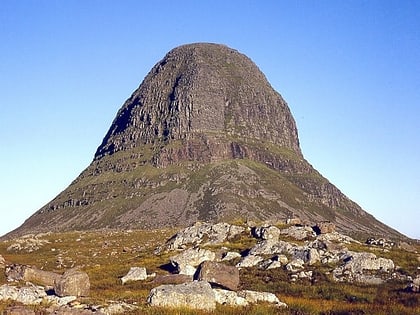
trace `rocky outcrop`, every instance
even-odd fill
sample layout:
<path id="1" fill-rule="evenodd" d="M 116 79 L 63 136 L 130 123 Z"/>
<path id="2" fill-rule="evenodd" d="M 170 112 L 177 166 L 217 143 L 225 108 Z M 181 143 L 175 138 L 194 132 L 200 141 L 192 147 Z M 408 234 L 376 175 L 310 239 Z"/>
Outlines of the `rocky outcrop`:
<path id="1" fill-rule="evenodd" d="M 193 309 L 208 310 L 210 311 L 216 309 L 216 302 L 214 294 L 210 285 L 208 282 L 200 281 L 196 281 L 192 282 L 176 285 L 162 285 L 151 290 L 151 291 L 147 299 L 148 303 L 152 306 L 174 308 L 185 307 Z"/>

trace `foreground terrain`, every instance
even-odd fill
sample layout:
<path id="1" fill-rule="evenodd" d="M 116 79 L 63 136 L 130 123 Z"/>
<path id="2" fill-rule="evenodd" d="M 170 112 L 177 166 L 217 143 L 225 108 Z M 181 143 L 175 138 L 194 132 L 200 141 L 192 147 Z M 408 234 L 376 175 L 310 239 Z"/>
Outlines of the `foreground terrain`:
<path id="1" fill-rule="evenodd" d="M 420 274 L 419 247 L 417 243 L 396 243 L 386 240 L 370 240 L 369 245 L 363 240 L 357 241 L 334 231 L 334 226 L 319 226 L 315 228 L 288 224 L 265 225 L 239 223 L 235 225 L 221 223 L 217 225 L 201 223 L 181 231 L 172 229 L 158 230 L 98 231 L 90 232 L 48 233 L 28 236 L 0 243 L 0 254 L 5 260 L 4 265 L 16 264 L 29 265 L 42 270 L 61 274 L 74 267 L 78 267 L 88 274 L 90 282 L 90 295 L 72 300 L 65 309 L 44 300 L 34 305 L 26 305 L 25 310 L 12 308 L 23 303 L 10 299 L 0 301 L 0 313 L 21 314 L 29 310 L 34 314 L 114 314 L 118 313 L 131 314 L 420 314 L 420 295 L 416 286 L 416 277 Z M 173 273 L 183 273 L 186 279 L 199 262 L 181 261 L 181 253 L 191 251 L 191 256 L 206 252 L 214 255 L 201 260 L 213 260 L 228 266 L 236 266 L 239 270 L 239 284 L 236 290 L 249 290 L 274 293 L 286 307 L 268 303 L 250 303 L 246 306 L 230 306 L 217 303 L 215 310 L 191 309 L 194 305 L 178 308 L 162 308 L 150 305 L 147 301 L 150 291 L 164 282 L 161 277 Z M 127 274 L 131 267 L 145 267 L 149 275 L 157 273 L 144 280 L 122 282 L 121 278 Z M 10 286 L 23 287 L 29 285 L 24 281 L 9 283 L 2 272 L 0 279 L 3 288 Z"/>

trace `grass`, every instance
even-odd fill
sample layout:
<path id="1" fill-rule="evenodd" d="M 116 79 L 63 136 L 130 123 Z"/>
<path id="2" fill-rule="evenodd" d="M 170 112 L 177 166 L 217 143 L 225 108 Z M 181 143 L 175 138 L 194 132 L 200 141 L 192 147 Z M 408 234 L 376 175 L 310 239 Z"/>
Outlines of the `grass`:
<path id="1" fill-rule="evenodd" d="M 405 284 L 397 281 L 392 281 L 379 286 L 372 286 L 335 282 L 325 273 L 331 266 L 312 266 L 305 269 L 314 271 L 314 280 L 300 280 L 295 283 L 289 282 L 290 274 L 283 269 L 275 269 L 268 271 L 252 268 L 240 269 L 240 288 L 245 289 L 273 292 L 284 302 L 288 304 L 288 309 L 280 309 L 264 304 L 251 306 L 244 308 L 236 308 L 218 305 L 216 311 L 210 312 L 182 309 L 175 310 L 152 308 L 146 304 L 146 299 L 150 291 L 155 285 L 151 280 L 132 282 L 122 285 L 120 278 L 127 273 L 131 266 L 144 266 L 149 273 L 155 272 L 159 274 L 168 273 L 161 266 L 167 264 L 172 253 L 154 254 L 154 249 L 176 232 L 173 228 L 168 230 L 126 231 L 112 231 L 106 230 L 91 232 L 52 233 L 41 237 L 50 241 L 35 252 L 30 253 L 23 251 L 6 251 L 11 242 L 0 242 L 0 254 L 10 263 L 30 264 L 42 269 L 61 273 L 72 266 L 80 266 L 88 273 L 91 283 L 91 294 L 81 302 L 96 305 L 106 305 L 113 301 L 124 302 L 139 307 L 134 311 L 127 311 L 126 314 L 203 314 L 229 314 L 233 315 L 254 314 L 310 314 L 420 314 L 420 298 L 418 294 L 410 293 L 403 290 Z M 383 253 L 361 244 L 352 244 L 350 249 L 375 252 L 379 256 L 392 259 L 408 273 L 415 274 L 415 270 L 417 254 L 403 251 L 395 248 Z M 256 240 L 244 232 L 242 235 L 220 245 L 212 245 L 206 247 L 215 251 L 223 247 L 240 252 L 253 246 Z M 0 302 L 0 313 L 14 302 Z M 58 265 L 57 260 L 62 255 L 65 267 Z M 5 276 L 0 273 L 0 282 L 5 283 Z M 41 312 L 42 307 L 33 307 Z"/>

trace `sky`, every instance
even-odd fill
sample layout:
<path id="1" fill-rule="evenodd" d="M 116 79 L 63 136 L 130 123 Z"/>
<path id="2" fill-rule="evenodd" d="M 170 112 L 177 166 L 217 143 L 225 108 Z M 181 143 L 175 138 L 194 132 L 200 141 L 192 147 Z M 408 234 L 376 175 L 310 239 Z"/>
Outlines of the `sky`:
<path id="1" fill-rule="evenodd" d="M 224 44 L 243 53 L 252 59 L 265 74 L 268 80 L 287 102 L 297 123 L 302 151 L 307 160 L 346 195 L 378 219 L 408 236 L 420 239 L 420 75 L 420 1 L 399 0 L 339 1 L 332 0 L 254 1 L 189 1 L 37 0 L 1 0 L 0 9 L 0 235 L 9 232 L 62 191 L 88 166 L 117 112 L 124 102 L 139 85 L 150 69 L 171 49 L 182 44 L 197 42 L 211 42 Z"/>

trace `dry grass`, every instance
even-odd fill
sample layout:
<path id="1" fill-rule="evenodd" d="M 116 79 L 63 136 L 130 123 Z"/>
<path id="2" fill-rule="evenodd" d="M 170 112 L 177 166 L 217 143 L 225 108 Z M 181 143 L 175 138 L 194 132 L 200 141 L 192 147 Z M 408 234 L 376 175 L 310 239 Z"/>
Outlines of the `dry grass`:
<path id="1" fill-rule="evenodd" d="M 280 309 L 267 305 L 256 305 L 245 308 L 235 308 L 218 305 L 215 312 L 207 312 L 183 309 L 171 310 L 148 307 L 146 300 L 149 291 L 156 285 L 151 281 L 133 282 L 122 285 L 119 278 L 127 273 L 131 266 L 144 266 L 149 273 L 155 272 L 159 274 L 168 273 L 163 267 L 173 253 L 154 254 L 154 249 L 174 234 L 174 230 L 154 231 L 113 231 L 77 232 L 46 235 L 42 237 L 50 242 L 32 253 L 24 251 L 7 251 L 7 247 L 13 242 L 0 242 L 0 253 L 8 263 L 30 264 L 42 269 L 61 273 L 68 268 L 79 266 L 88 273 L 91 281 L 91 295 L 82 302 L 94 305 L 106 305 L 113 301 L 120 301 L 137 305 L 138 309 L 127 314 L 229 314 L 233 315 L 246 314 L 293 314 L 297 315 L 312 314 L 420 314 L 420 295 L 402 291 L 406 283 L 390 282 L 380 286 L 369 286 L 334 282 L 323 273 L 330 267 L 311 267 L 315 272 L 315 281 L 302 280 L 291 284 L 289 280 L 290 275 L 284 270 L 278 269 L 267 271 L 251 268 L 241 270 L 241 288 L 273 292 L 283 301 L 289 305 L 289 309 Z M 406 272 L 414 273 L 417 265 L 416 254 L 395 249 L 385 253 L 373 251 L 379 256 L 391 258 Z M 231 250 L 240 251 L 253 246 L 255 239 L 244 235 L 219 246 L 210 246 L 215 251 L 223 245 Z M 0 313 L 8 306 L 13 302 L 0 302 Z M 5 276 L 0 273 L 0 283 L 5 283 Z M 357 249 L 369 250 L 364 245 Z"/>

